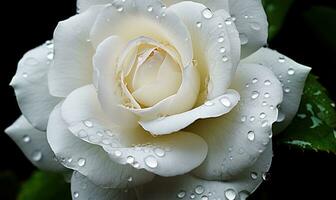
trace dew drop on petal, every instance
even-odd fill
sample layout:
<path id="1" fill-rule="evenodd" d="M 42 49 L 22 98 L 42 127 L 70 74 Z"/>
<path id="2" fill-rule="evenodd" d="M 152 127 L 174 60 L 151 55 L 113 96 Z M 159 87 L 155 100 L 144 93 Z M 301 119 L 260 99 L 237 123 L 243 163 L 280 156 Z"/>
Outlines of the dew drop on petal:
<path id="1" fill-rule="evenodd" d="M 230 107 L 231 105 L 231 103 L 229 99 L 225 97 L 224 97 L 220 99 L 220 102 L 226 107 Z"/>
<path id="2" fill-rule="evenodd" d="M 78 166 L 82 167 L 85 166 L 86 162 L 86 159 L 82 158 L 79 158 L 77 162 Z"/>
<path id="3" fill-rule="evenodd" d="M 252 179 L 255 180 L 258 178 L 258 174 L 255 172 L 251 172 L 251 174 L 250 174 Z"/>
<path id="4" fill-rule="evenodd" d="M 28 135 L 24 135 L 23 137 L 23 141 L 24 143 L 28 143 L 32 140 L 31 139 Z"/>
<path id="5" fill-rule="evenodd" d="M 223 24 L 222 23 L 218 23 L 217 27 L 218 25 L 218 28 L 222 28 L 223 26 Z"/>
<path id="6" fill-rule="evenodd" d="M 211 101 L 206 101 L 204 104 L 204 105 L 209 106 L 213 106 L 215 104 Z"/>
<path id="7" fill-rule="evenodd" d="M 262 114 L 261 112 L 259 116 L 262 120 L 263 119 L 267 116 L 266 115 L 263 111 Z"/>
<path id="8" fill-rule="evenodd" d="M 152 12 L 153 10 L 153 8 L 150 4 L 147 8 L 148 13 L 149 12 Z"/>
<path id="9" fill-rule="evenodd" d="M 253 141 L 254 141 L 255 137 L 255 135 L 254 131 L 249 131 L 247 135 L 248 140 Z"/>
<path id="10" fill-rule="evenodd" d="M 224 42 L 224 37 L 223 36 L 219 36 L 217 40 L 217 42 L 221 43 Z"/>
<path id="11" fill-rule="evenodd" d="M 130 177 L 129 176 L 127 180 L 129 181 L 127 182 L 132 182 L 133 181 L 133 177 L 131 176 Z"/>
<path id="12" fill-rule="evenodd" d="M 42 155 L 41 151 L 37 150 L 39 151 L 34 151 L 32 155 L 32 160 L 38 162 L 36 161 L 40 161 L 42 159 Z"/>
<path id="13" fill-rule="evenodd" d="M 255 91 L 253 91 L 251 97 L 253 99 L 254 99 L 258 98 L 259 94 L 259 92 Z"/>
<path id="14" fill-rule="evenodd" d="M 270 80 L 265 80 L 264 83 L 265 86 L 268 86 L 272 84 Z"/>
<path id="15" fill-rule="evenodd" d="M 223 62 L 227 62 L 228 61 L 228 57 L 227 56 L 223 56 L 222 59 Z"/>
<path id="16" fill-rule="evenodd" d="M 289 87 L 285 87 L 284 89 L 285 93 L 290 93 L 290 91 L 291 91 Z"/>
<path id="17" fill-rule="evenodd" d="M 278 58 L 278 62 L 280 63 L 284 63 L 285 62 L 285 58 L 281 56 L 281 57 Z"/>
<path id="18" fill-rule="evenodd" d="M 259 31 L 261 29 L 261 25 L 260 27 L 259 23 L 253 22 L 255 23 L 251 23 L 250 26 L 253 30 Z"/>
<path id="19" fill-rule="evenodd" d="M 202 10 L 202 16 L 206 19 L 211 19 L 213 17 L 213 13 L 212 12 L 209 8 L 204 8 L 206 9 Z"/>
<path id="20" fill-rule="evenodd" d="M 85 122 L 84 120 L 84 125 L 88 127 L 89 128 L 93 127 L 93 123 L 91 121 L 87 120 Z"/>
<path id="21" fill-rule="evenodd" d="M 22 76 L 23 78 L 27 78 L 28 77 L 28 73 L 24 72 L 23 71 Z"/>
<path id="22" fill-rule="evenodd" d="M 73 194 L 74 198 L 78 198 L 79 197 L 79 193 L 78 192 L 74 192 Z"/>
<path id="23" fill-rule="evenodd" d="M 230 189 L 226 190 L 224 194 L 225 194 L 225 197 L 229 200 L 234 200 L 236 197 L 236 193 L 233 189 Z"/>
<path id="24" fill-rule="evenodd" d="M 253 78 L 252 81 L 253 85 L 254 84 L 258 82 L 258 79 L 257 78 Z"/>
<path id="25" fill-rule="evenodd" d="M 264 95 L 265 98 L 269 98 L 270 96 L 270 94 L 266 92 Z"/>
<path id="26" fill-rule="evenodd" d="M 186 193 L 184 190 L 182 190 L 178 192 L 177 195 L 178 198 L 181 199 L 185 197 Z"/>
<path id="27" fill-rule="evenodd" d="M 200 22 L 196 22 L 196 26 L 199 28 L 203 27 L 202 26 L 202 23 Z"/>
<path id="28" fill-rule="evenodd" d="M 195 192 L 195 193 L 200 195 L 201 194 L 204 192 L 204 187 L 200 185 L 198 185 L 197 187 L 196 185 Z"/>
<path id="29" fill-rule="evenodd" d="M 220 48 L 220 53 L 225 53 L 226 51 L 227 50 L 223 47 Z"/>
<path id="30" fill-rule="evenodd" d="M 244 114 L 241 118 L 241 122 L 245 122 L 247 118 Z"/>
<path id="31" fill-rule="evenodd" d="M 294 75 L 295 74 L 295 70 L 293 68 L 289 68 L 287 72 L 289 76 L 290 75 Z"/>
<path id="32" fill-rule="evenodd" d="M 135 160 L 133 156 L 128 156 L 126 159 L 126 161 L 128 164 L 132 164 Z"/>
<path id="33" fill-rule="evenodd" d="M 204 195 L 201 197 L 201 200 L 209 200 L 208 196 Z"/>
<path id="34" fill-rule="evenodd" d="M 152 168 L 156 168 L 158 165 L 158 163 L 155 157 L 151 156 L 149 156 L 145 158 L 145 163 L 148 167 Z"/>
<path id="35" fill-rule="evenodd" d="M 120 151 L 115 151 L 114 154 L 116 157 L 120 157 L 122 154 L 122 152 Z"/>
<path id="36" fill-rule="evenodd" d="M 161 148 L 156 148 L 155 147 L 154 152 L 158 157 L 164 157 L 165 155 L 165 151 Z"/>

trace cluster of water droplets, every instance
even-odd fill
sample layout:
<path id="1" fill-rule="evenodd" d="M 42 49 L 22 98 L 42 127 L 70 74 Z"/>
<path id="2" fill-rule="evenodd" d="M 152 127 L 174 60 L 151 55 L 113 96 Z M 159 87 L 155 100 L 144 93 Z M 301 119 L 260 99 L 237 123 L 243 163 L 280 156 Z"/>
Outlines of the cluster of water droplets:
<path id="1" fill-rule="evenodd" d="M 176 194 L 176 198 L 179 199 L 189 199 L 212 200 L 232 200 L 236 199 L 239 195 L 240 194 L 237 194 L 235 190 L 230 188 L 225 190 L 223 195 L 220 193 L 215 191 L 211 191 L 207 190 L 204 186 L 200 185 L 196 185 L 191 191 L 183 190 L 183 189 L 178 191 Z M 224 198 L 221 197 L 224 196 Z"/>
<path id="2" fill-rule="evenodd" d="M 41 151 L 37 149 L 37 150 L 32 151 L 31 156 L 31 160 L 35 161 L 33 162 L 38 162 L 42 160 L 43 156 L 42 152 Z M 22 142 L 26 145 L 32 145 L 32 138 L 28 135 L 24 135 L 22 138 Z"/>

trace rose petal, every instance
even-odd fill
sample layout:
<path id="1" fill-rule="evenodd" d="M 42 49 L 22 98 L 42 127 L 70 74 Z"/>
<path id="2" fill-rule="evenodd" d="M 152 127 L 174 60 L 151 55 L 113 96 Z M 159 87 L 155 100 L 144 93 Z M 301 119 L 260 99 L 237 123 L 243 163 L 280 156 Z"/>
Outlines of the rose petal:
<path id="1" fill-rule="evenodd" d="M 265 48 L 263 48 L 258 51 L 245 59 L 241 62 L 248 63 L 259 63 L 273 71 L 273 72 L 278 78 L 282 84 L 283 89 L 284 93 L 284 99 L 279 109 L 279 117 L 277 123 L 275 123 L 274 129 L 275 133 L 278 133 L 285 129 L 291 122 L 298 110 L 300 103 L 301 97 L 304 87 L 305 81 L 311 69 L 309 67 L 302 65 L 283 55 L 275 51 Z"/>
<path id="2" fill-rule="evenodd" d="M 65 172 L 66 170 L 62 165 L 55 161 L 55 156 L 50 147 L 47 140 L 46 133 L 36 129 L 28 122 L 24 116 L 22 116 L 16 120 L 17 121 L 5 130 L 5 131 L 13 140 L 17 144 L 28 159 L 37 167 L 43 170 L 58 172 Z"/>
<path id="3" fill-rule="evenodd" d="M 204 104 L 189 111 L 179 114 L 173 115 L 166 117 L 160 118 L 150 121 L 139 121 L 140 125 L 146 130 L 150 132 L 154 135 L 160 135 L 169 134 L 180 130 L 186 127 L 198 119 L 203 119 L 217 117 L 221 116 L 231 111 L 238 102 L 239 100 L 239 95 L 236 91 L 232 90 L 228 90 L 225 94 L 210 101 L 208 101 Z"/>
<path id="4" fill-rule="evenodd" d="M 92 83 L 92 74 L 93 70 L 92 63 L 92 58 L 94 54 L 94 48 L 93 48 L 89 37 L 89 33 L 98 13 L 102 10 L 102 6 L 95 6 L 82 13 L 74 16 L 58 24 L 54 33 L 55 52 L 53 65 L 50 69 L 49 74 L 49 86 L 51 94 L 55 96 L 63 97 L 67 96 L 70 92 L 79 87 Z"/>
<path id="5" fill-rule="evenodd" d="M 157 177 L 151 182 L 137 189 L 138 200 L 176 199 L 223 199 L 227 200 L 240 199 L 245 200 L 247 196 L 255 190 L 262 182 L 266 174 L 270 167 L 272 158 L 272 146 L 270 142 L 267 148 L 260 156 L 255 164 L 250 168 L 241 173 L 239 177 L 222 182 L 216 181 L 210 181 L 192 176 L 191 174 L 168 178 Z"/>
<path id="6" fill-rule="evenodd" d="M 77 12 L 80 13 L 84 12 L 85 11 L 91 7 L 91 6 L 98 5 L 103 5 L 109 3 L 110 3 L 114 0 L 77 0 Z"/>
<path id="7" fill-rule="evenodd" d="M 107 5 L 98 16 L 90 35 L 94 46 L 97 47 L 103 40 L 112 35 L 120 36 L 126 41 L 130 41 L 141 36 L 143 37 L 147 37 L 173 47 L 177 50 L 184 66 L 188 66 L 192 60 L 193 54 L 191 40 L 188 30 L 180 19 L 173 13 L 164 8 L 161 1 L 157 0 L 150 0 L 148 1 L 138 0 L 132 1 L 114 1 L 111 5 Z"/>
<path id="8" fill-rule="evenodd" d="M 196 63 L 202 81 L 210 79 L 201 85 L 201 92 L 207 93 L 206 94 L 205 98 L 212 99 L 224 94 L 230 84 L 240 58 L 240 46 L 238 34 L 233 23 L 228 24 L 224 21 L 229 20 L 229 15 L 223 10 L 219 13 L 225 13 L 227 14 L 220 14 L 217 12 L 213 13 L 202 4 L 191 2 L 183 2 L 170 6 L 167 10 L 174 12 L 180 17 L 189 29 L 193 43 L 194 58 L 193 58 Z M 207 11 L 209 16 L 203 16 Z"/>
<path id="9" fill-rule="evenodd" d="M 61 107 L 59 104 L 51 114 L 48 125 L 47 134 L 48 142 L 58 158 L 65 167 L 78 171 L 89 179 L 94 183 L 103 187 L 121 188 L 130 187 L 137 185 L 141 185 L 149 181 L 153 178 L 153 174 L 146 172 L 146 170 L 139 170 L 132 167 L 118 164 L 112 161 L 104 150 L 100 147 L 86 142 L 73 135 L 68 129 L 67 125 L 63 120 L 61 116 Z M 128 179 L 131 175 L 134 179 L 134 181 L 130 183 Z"/>
<path id="10" fill-rule="evenodd" d="M 188 131 L 198 134 L 204 138 L 209 146 L 209 152 L 206 160 L 193 172 L 198 176 L 210 180 L 225 180 L 240 173 L 251 166 L 265 149 L 272 135 L 272 124 L 276 121 L 278 114 L 277 105 L 281 103 L 283 94 L 280 83 L 270 70 L 260 65 L 252 64 L 241 64 L 238 68 L 234 82 L 232 87 L 240 93 L 241 100 L 235 108 L 230 112 L 222 117 L 200 121 L 187 128 Z M 272 85 L 265 85 L 265 81 L 270 81 Z"/>
<path id="11" fill-rule="evenodd" d="M 88 179 L 86 177 L 75 171 L 72 176 L 71 180 L 71 184 L 72 198 L 78 200 L 86 200 L 90 199 L 105 200 L 135 200 L 137 199 L 135 193 L 133 189 L 120 189 L 104 188 L 94 184 Z M 131 180 L 130 183 L 132 179 L 128 179 Z"/>
<path id="12" fill-rule="evenodd" d="M 46 130 L 47 125 L 50 112 L 51 112 L 54 107 L 60 100 L 60 98 L 52 97 L 49 93 L 47 75 L 51 62 L 48 58 L 52 55 L 53 50 L 52 43 L 49 41 L 48 43 L 38 47 L 26 53 L 20 61 L 18 65 L 17 71 L 11 82 L 11 86 L 14 88 L 18 103 L 21 110 L 23 114 L 32 125 L 36 128 L 40 130 Z"/>
<path id="13" fill-rule="evenodd" d="M 144 169 L 162 176 L 171 176 L 183 174 L 190 171 L 201 164 L 205 157 L 207 152 L 207 144 L 198 136 L 194 134 L 186 132 L 180 132 L 172 135 L 159 137 L 153 137 L 141 128 L 132 128 L 126 125 L 124 127 L 114 126 L 103 112 L 99 106 L 99 102 L 92 86 L 88 86 L 76 90 L 70 94 L 63 104 L 62 111 L 65 121 L 70 125 L 69 130 L 76 136 L 88 143 L 101 146 L 105 151 L 109 153 L 111 159 L 114 161 L 124 165 L 129 164 L 135 168 Z M 149 156 L 150 162 L 154 162 L 155 167 L 146 161 Z M 177 167 L 172 167 L 172 163 Z"/>
<path id="14" fill-rule="evenodd" d="M 236 26 L 238 30 L 242 46 L 241 50 L 241 55 L 243 58 L 249 55 L 257 50 L 263 46 L 267 43 L 268 31 L 268 26 L 267 17 L 262 4 L 261 0 L 229 0 L 230 13 L 234 20 Z"/>

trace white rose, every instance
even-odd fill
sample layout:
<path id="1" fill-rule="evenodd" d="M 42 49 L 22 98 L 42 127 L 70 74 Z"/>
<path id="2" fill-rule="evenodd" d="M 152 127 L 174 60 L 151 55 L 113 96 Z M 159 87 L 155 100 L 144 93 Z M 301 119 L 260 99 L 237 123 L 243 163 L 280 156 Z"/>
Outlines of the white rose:
<path id="1" fill-rule="evenodd" d="M 305 79 L 310 69 L 270 49 L 261 48 L 267 41 L 267 20 L 260 0 L 219 0 L 190 2 L 149 0 L 78 0 L 79 14 L 59 23 L 55 31 L 53 40 L 28 52 L 19 63 L 17 72 L 12 82 L 23 116 L 5 131 L 18 143 L 30 161 L 44 170 L 63 171 L 67 168 L 75 171 L 71 181 L 73 199 L 87 199 L 94 198 L 98 200 L 113 199 L 165 200 L 176 199 L 244 199 L 260 185 L 263 174 L 269 170 L 272 157 L 272 123 L 277 122 L 273 130 L 277 133 L 288 125 L 297 111 Z M 58 159 L 53 159 L 54 153 Z"/>

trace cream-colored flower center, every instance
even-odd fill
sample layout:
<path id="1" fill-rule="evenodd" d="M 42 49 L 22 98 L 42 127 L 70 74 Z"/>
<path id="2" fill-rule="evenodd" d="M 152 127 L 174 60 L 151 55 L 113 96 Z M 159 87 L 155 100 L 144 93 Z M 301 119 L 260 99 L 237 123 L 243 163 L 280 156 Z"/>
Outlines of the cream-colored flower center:
<path id="1" fill-rule="evenodd" d="M 152 106 L 156 104 L 162 100 L 170 96 L 175 94 L 178 90 L 181 84 L 182 80 L 182 73 L 181 68 L 177 62 L 163 49 L 159 47 L 147 44 L 143 44 L 138 46 L 138 48 L 135 52 L 131 68 L 127 76 L 124 77 L 124 82 L 128 90 L 139 105 L 143 108 Z"/>

